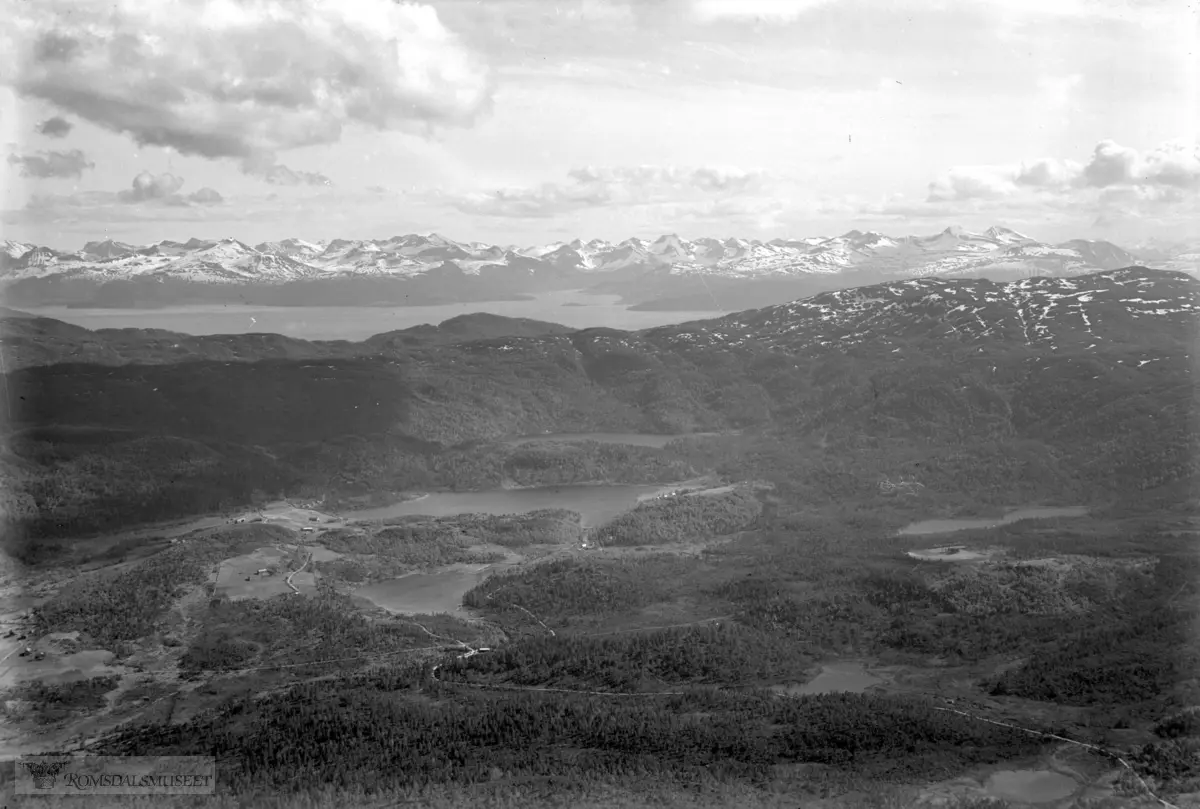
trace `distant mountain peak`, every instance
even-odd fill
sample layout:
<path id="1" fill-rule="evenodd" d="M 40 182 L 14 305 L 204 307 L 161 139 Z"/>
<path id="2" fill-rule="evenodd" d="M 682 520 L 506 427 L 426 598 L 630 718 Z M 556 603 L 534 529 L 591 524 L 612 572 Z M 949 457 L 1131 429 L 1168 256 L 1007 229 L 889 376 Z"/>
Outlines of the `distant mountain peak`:
<path id="1" fill-rule="evenodd" d="M 997 241 L 1006 242 L 1033 241 L 1034 240 L 1012 229 L 999 226 L 992 226 L 984 233 L 987 237 Z"/>
<path id="2" fill-rule="evenodd" d="M 984 233 L 972 233 L 955 224 L 931 236 L 894 237 L 875 231 L 855 228 L 832 238 L 819 237 L 758 239 L 702 237 L 687 240 L 676 233 L 657 234 L 651 242 L 636 236 L 617 243 L 596 239 L 507 248 L 493 244 L 452 240 L 438 233 L 397 235 L 387 239 L 336 239 L 316 241 L 291 237 L 250 246 L 231 236 L 215 240 L 162 241 L 144 247 L 106 239 L 88 242 L 79 253 L 61 253 L 39 246 L 5 241 L 0 257 L 0 283 L 55 277 L 74 279 L 73 283 L 102 285 L 114 281 L 147 281 L 168 278 L 199 284 L 281 284 L 302 279 L 341 283 L 364 278 L 402 280 L 422 278 L 431 290 L 459 283 L 475 285 L 471 291 L 437 292 L 444 299 L 555 288 L 589 288 L 599 284 L 644 295 L 650 287 L 690 284 L 706 278 L 748 281 L 820 280 L 820 284 L 855 283 L 867 278 L 901 278 L 1048 275 L 1070 275 L 1140 263 L 1135 255 L 1109 242 L 1080 239 L 1054 244 L 1039 242 L 1004 226 L 992 226 Z M 1143 256 L 1156 267 L 1164 263 L 1200 273 L 1200 262 L 1183 254 Z"/>

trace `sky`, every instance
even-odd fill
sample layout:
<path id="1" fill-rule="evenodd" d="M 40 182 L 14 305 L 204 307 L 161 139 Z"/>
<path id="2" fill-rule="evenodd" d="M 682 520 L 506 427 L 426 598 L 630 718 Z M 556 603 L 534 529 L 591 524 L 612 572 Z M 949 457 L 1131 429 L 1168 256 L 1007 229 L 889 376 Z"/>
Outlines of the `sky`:
<path id="1" fill-rule="evenodd" d="M 5 238 L 71 250 L 103 237 L 129 242 L 235 237 L 251 244 L 290 237 L 367 239 L 433 231 L 461 241 L 527 245 L 567 240 L 662 235 L 758 238 L 829 236 L 860 228 L 897 235 L 934 233 L 950 225 L 979 230 L 1001 224 L 1040 239 L 1103 238 L 1128 245 L 1200 239 L 1200 3 L 1193 0 L 440 0 L 0 0 L 0 128 L 6 153 L 0 165 L 0 228 Z"/>

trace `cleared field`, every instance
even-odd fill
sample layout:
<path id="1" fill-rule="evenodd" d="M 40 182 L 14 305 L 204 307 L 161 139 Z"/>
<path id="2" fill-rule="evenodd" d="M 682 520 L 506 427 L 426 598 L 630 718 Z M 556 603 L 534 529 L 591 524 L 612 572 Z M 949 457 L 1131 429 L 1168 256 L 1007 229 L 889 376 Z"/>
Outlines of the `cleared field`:
<path id="1" fill-rule="evenodd" d="M 1003 550 L 995 549 L 967 549 L 961 546 L 942 547 L 907 551 L 907 555 L 920 561 L 943 562 L 960 562 L 958 563 L 988 561 L 1002 554 Z"/>
<path id="2" fill-rule="evenodd" d="M 252 598 L 269 598 L 293 591 L 287 585 L 285 564 L 289 554 L 278 548 L 269 547 L 259 549 L 245 555 L 230 558 L 221 562 L 215 587 L 215 595 L 233 600 Z M 270 575 L 259 575 L 258 570 L 269 569 L 274 572 Z"/>
<path id="3" fill-rule="evenodd" d="M 60 684 L 73 682 L 105 674 L 121 673 L 120 671 L 108 665 L 113 659 L 113 653 L 105 650 L 86 650 L 63 655 L 50 650 L 45 652 L 45 657 L 39 661 L 31 657 L 20 657 L 15 652 L 0 666 L 0 688 L 9 688 L 22 681 L 32 680 L 47 684 Z M 40 651 L 45 644 L 31 644 L 36 651 Z"/>
<path id="4" fill-rule="evenodd" d="M 261 509 L 246 512 L 230 518 L 227 522 L 240 523 L 259 522 L 276 525 L 295 530 L 310 528 L 317 530 L 324 528 L 337 528 L 344 527 L 345 521 L 333 515 L 313 509 L 301 507 L 285 501 L 278 501 L 269 504 Z"/>

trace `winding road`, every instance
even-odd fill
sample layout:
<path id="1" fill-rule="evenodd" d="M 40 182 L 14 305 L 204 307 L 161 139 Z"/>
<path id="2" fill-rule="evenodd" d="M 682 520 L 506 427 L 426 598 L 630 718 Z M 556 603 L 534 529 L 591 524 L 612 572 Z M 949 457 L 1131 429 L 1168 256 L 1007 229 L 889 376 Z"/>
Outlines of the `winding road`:
<path id="1" fill-rule="evenodd" d="M 298 589 L 292 582 L 292 577 L 303 570 L 312 560 L 314 554 L 310 551 L 308 556 L 302 565 L 294 571 L 288 574 L 284 582 L 292 589 L 293 593 L 298 595 L 301 593 Z"/>

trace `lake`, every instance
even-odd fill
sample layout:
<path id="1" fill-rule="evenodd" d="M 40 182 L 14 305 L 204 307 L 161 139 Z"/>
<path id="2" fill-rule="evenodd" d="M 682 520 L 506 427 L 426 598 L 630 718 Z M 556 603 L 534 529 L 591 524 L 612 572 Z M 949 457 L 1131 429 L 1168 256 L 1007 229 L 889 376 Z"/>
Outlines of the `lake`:
<path id="1" fill-rule="evenodd" d="M 988 794 L 1001 799 L 1032 803 L 1039 803 L 1055 801 L 1069 796 L 1077 790 L 1078 784 L 1068 776 L 1048 770 L 1022 770 L 1018 771 L 997 771 L 989 778 L 985 788 Z"/>
<path id="2" fill-rule="evenodd" d="M 485 579 L 495 565 L 479 564 L 455 564 L 434 572 L 418 572 L 358 588 L 354 593 L 391 612 L 406 614 L 423 614 L 448 613 L 461 616 L 467 614 L 461 603 L 463 595 Z"/>
<path id="3" fill-rule="evenodd" d="M 818 675 L 807 683 L 776 686 L 771 689 L 777 692 L 792 696 L 824 694 L 844 692 L 860 693 L 883 681 L 868 673 L 860 663 L 842 662 L 824 665 Z"/>
<path id="4" fill-rule="evenodd" d="M 481 492 L 440 492 L 382 507 L 345 512 L 341 516 L 348 520 L 376 520 L 413 515 L 443 517 L 473 513 L 500 515 L 516 514 L 545 509 L 563 509 L 579 512 L 584 526 L 599 525 L 634 507 L 641 497 L 670 488 L 658 485 L 580 484 L 567 486 L 493 490 Z"/>
<path id="5" fill-rule="evenodd" d="M 639 499 L 671 488 L 658 485 L 582 484 L 568 486 L 453 493 L 430 493 L 420 498 L 377 508 L 348 512 L 341 515 L 348 520 L 375 520 L 414 515 L 442 517 L 473 513 L 496 514 L 514 514 L 556 508 L 579 512 L 583 526 L 599 525 L 636 506 Z M 501 566 L 493 564 L 454 564 L 432 572 L 419 572 L 372 584 L 356 590 L 354 594 L 392 612 L 414 614 L 441 613 L 466 614 L 461 602 L 463 595 Z"/>
<path id="6" fill-rule="evenodd" d="M 721 316 L 725 311 L 634 312 L 619 303 L 619 295 L 592 295 L 576 291 L 557 291 L 537 295 L 530 300 L 486 302 L 403 307 L 285 307 L 222 305 L 175 306 L 158 309 L 107 309 L 69 308 L 60 306 L 28 308 L 24 311 L 91 329 L 133 327 L 163 329 L 195 335 L 250 333 L 274 333 L 309 340 L 362 340 L 373 335 L 423 324 L 437 324 L 460 315 L 483 312 L 514 318 L 528 318 L 561 324 L 573 328 L 605 327 L 632 330 Z"/>
<path id="7" fill-rule="evenodd" d="M 1010 511 L 1000 518 L 977 518 L 935 519 L 916 522 L 904 527 L 899 531 L 899 535 L 925 535 L 947 533 L 963 530 L 992 528 L 1027 519 L 1043 519 L 1061 517 L 1085 517 L 1089 510 L 1085 507 L 1030 507 Z"/>

